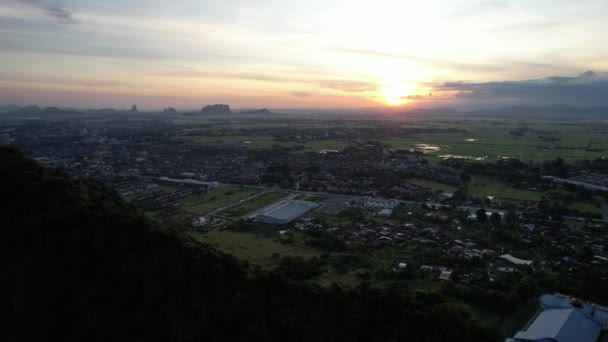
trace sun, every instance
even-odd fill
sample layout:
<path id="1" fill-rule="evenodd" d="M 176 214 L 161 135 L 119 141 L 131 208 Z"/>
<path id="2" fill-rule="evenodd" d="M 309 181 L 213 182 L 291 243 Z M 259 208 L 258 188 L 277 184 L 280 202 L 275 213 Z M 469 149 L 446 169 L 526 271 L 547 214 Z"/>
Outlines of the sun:
<path id="1" fill-rule="evenodd" d="M 389 84 L 383 87 L 380 91 L 381 98 L 384 103 L 390 106 L 396 106 L 404 104 L 409 102 L 407 97 L 411 94 L 414 89 L 414 85 L 407 83 L 395 83 L 393 84 Z"/>

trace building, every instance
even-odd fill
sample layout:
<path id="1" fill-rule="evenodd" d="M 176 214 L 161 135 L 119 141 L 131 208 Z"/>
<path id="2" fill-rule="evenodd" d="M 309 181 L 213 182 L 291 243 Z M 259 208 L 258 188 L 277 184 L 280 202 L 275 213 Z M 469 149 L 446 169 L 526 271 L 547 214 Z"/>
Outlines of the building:
<path id="1" fill-rule="evenodd" d="M 603 330 L 608 330 L 608 308 L 585 302 L 579 299 L 559 294 L 547 295 L 540 296 L 540 310 L 534 318 L 520 331 L 507 341 L 514 342 L 541 341 L 570 342 L 596 342 L 598 338 Z"/>
<path id="2" fill-rule="evenodd" d="M 378 214 L 378 216 L 383 217 L 390 217 L 392 214 L 393 210 L 391 209 L 382 209 Z"/>
<path id="3" fill-rule="evenodd" d="M 315 203 L 306 201 L 286 200 L 281 200 L 283 201 L 276 202 L 259 210 L 253 219 L 258 222 L 273 224 L 285 224 L 290 222 L 319 206 Z"/>
<path id="4" fill-rule="evenodd" d="M 439 279 L 447 281 L 451 279 L 452 273 L 452 271 L 449 271 L 445 270 L 447 271 L 442 271 L 438 278 Z"/>
<path id="5" fill-rule="evenodd" d="M 368 197 L 363 197 L 363 205 L 366 209 L 371 210 L 377 210 L 388 209 L 392 210 L 398 206 L 399 202 L 394 199 L 388 199 Z"/>

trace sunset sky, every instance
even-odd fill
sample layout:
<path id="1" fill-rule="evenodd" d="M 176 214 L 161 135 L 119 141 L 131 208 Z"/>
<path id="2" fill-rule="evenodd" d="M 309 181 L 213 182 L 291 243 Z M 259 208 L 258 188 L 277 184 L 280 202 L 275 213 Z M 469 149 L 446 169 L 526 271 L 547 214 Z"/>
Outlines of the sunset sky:
<path id="1" fill-rule="evenodd" d="M 509 1 L 437 0 L 414 1 L 398 0 L 361 1 L 357 0 L 177 0 L 173 1 L 143 0 L 0 0 L 0 104 L 76 106 L 83 108 L 106 107 L 128 107 L 135 102 L 142 109 L 156 109 L 170 106 L 184 109 L 197 108 L 210 103 L 227 103 L 236 108 L 352 108 L 390 105 L 417 106 L 482 106 L 566 103 L 576 105 L 608 105 L 608 0 L 513 0 Z"/>

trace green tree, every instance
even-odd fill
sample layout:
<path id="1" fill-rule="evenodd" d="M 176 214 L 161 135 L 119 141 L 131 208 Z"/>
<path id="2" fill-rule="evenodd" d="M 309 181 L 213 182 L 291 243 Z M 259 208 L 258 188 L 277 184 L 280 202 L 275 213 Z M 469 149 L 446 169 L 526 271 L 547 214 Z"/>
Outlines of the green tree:
<path id="1" fill-rule="evenodd" d="M 505 217 L 505 221 L 507 225 L 511 228 L 513 228 L 518 224 L 519 220 L 519 218 L 517 214 L 514 210 L 510 210 L 506 213 Z"/>
<path id="2" fill-rule="evenodd" d="M 477 220 L 480 222 L 484 222 L 486 221 L 488 217 L 487 218 L 487 213 L 485 209 L 481 208 L 482 209 L 477 210 L 476 215 Z"/>
<path id="3" fill-rule="evenodd" d="M 493 212 L 490 216 L 490 221 L 495 225 L 499 225 L 501 222 L 501 215 L 497 212 Z"/>

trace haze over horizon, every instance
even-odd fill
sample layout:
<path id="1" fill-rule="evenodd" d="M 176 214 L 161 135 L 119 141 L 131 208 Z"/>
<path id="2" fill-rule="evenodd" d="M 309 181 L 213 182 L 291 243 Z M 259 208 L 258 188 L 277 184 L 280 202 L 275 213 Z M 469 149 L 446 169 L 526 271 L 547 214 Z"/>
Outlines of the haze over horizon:
<path id="1" fill-rule="evenodd" d="M 227 103 L 236 108 L 354 108 L 379 106 L 480 108 L 522 104 L 541 105 L 560 103 L 581 106 L 608 105 L 608 43 L 603 36 L 608 30 L 608 2 L 600 0 L 568 1 L 557 0 L 527 1 L 401 1 L 385 0 L 373 1 L 246 1 L 242 0 L 161 2 L 154 0 L 87 2 L 68 0 L 6 0 L 0 7 L 0 104 L 127 108 L 135 102 L 141 110 L 167 107 L 196 108 L 208 103 Z"/>

